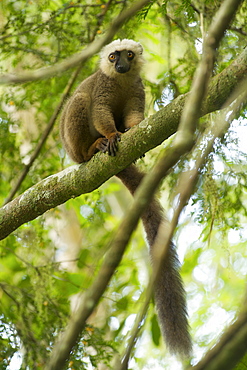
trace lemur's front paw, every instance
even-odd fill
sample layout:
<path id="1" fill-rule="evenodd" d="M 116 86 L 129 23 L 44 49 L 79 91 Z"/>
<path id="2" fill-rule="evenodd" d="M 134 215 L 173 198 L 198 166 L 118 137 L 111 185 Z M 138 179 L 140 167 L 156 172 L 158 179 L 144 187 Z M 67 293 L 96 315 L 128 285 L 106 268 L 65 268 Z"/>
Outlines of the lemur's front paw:
<path id="1" fill-rule="evenodd" d="M 104 153 L 108 151 L 108 139 L 106 138 L 99 138 L 97 141 L 97 143 L 96 148 L 100 151 Z"/>
<path id="2" fill-rule="evenodd" d="M 116 156 L 116 155 L 118 148 L 118 142 L 121 141 L 121 133 L 117 132 L 113 134 L 108 138 L 107 150 L 109 155 L 112 156 Z"/>

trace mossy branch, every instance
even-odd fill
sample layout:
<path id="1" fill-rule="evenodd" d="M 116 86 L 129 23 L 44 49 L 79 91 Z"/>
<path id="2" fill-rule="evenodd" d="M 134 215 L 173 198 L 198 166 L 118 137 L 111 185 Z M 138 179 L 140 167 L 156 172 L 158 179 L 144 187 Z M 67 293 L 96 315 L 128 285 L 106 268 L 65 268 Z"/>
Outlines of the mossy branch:
<path id="1" fill-rule="evenodd" d="M 0 240 L 7 236 L 21 225 L 36 218 L 48 210 L 57 206 L 72 198 L 92 191 L 98 187 L 111 177 L 119 172 L 146 152 L 160 144 L 176 132 L 184 105 L 186 99 L 189 94 L 184 94 L 174 100 L 155 114 L 151 116 L 124 134 L 119 145 L 119 152 L 117 156 L 113 158 L 101 153 L 94 156 L 89 162 L 79 165 L 74 165 L 67 169 L 49 177 L 41 181 L 10 202 L 0 209 Z M 206 97 L 200 116 L 220 109 L 238 83 L 247 75 L 247 47 L 232 64 L 212 79 L 209 85 L 207 99 Z"/>

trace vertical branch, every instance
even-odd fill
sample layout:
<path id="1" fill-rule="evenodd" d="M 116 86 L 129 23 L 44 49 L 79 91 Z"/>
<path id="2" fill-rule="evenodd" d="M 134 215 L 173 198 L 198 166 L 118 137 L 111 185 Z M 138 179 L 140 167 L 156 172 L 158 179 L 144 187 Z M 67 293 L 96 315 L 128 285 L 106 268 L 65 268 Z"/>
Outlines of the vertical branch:
<path id="1" fill-rule="evenodd" d="M 239 314 L 238 318 L 224 333 L 218 342 L 211 350 L 207 352 L 203 358 L 198 364 L 194 366 L 189 368 L 188 370 L 221 370 L 219 369 L 229 370 L 234 369 L 237 364 L 246 353 L 247 333 L 247 313 L 245 307 L 244 310 Z M 243 363 L 241 368 L 240 364 L 236 368 L 240 369 L 247 366 Z"/>
<path id="2" fill-rule="evenodd" d="M 221 39 L 228 24 L 234 15 L 241 0 L 226 0 L 222 5 L 217 14 L 215 19 L 211 25 L 207 36 L 205 40 L 203 54 L 201 62 L 198 67 L 194 78 L 190 94 L 185 104 L 180 123 L 178 132 L 176 136 L 174 144 L 169 148 L 150 174 L 145 177 L 143 182 L 153 176 L 153 183 L 158 183 L 157 179 L 154 175 L 155 171 L 162 178 L 165 176 L 172 163 L 176 163 L 182 154 L 184 154 L 192 148 L 194 143 L 194 135 L 202 104 L 212 72 L 215 58 L 215 53 Z M 212 149 L 215 138 L 219 136 L 225 131 L 226 127 L 224 124 L 225 115 L 217 126 L 218 128 L 212 134 L 212 138 L 208 142 L 204 153 L 200 155 L 200 150 L 198 150 L 198 159 L 195 170 L 186 180 L 186 186 L 176 205 L 173 217 L 170 225 L 167 223 L 161 223 L 153 248 L 153 272 L 150 278 L 146 292 L 144 302 L 134 324 L 127 348 L 122 356 L 121 363 L 118 367 L 121 370 L 127 370 L 130 356 L 140 330 L 141 323 L 145 316 L 149 302 L 152 296 L 153 291 L 153 287 L 161 272 L 167 253 L 172 236 L 177 225 L 179 216 L 193 190 L 198 175 L 198 171 L 204 163 L 205 159 Z"/>
<path id="3" fill-rule="evenodd" d="M 216 122 L 198 142 L 194 150 L 194 153 L 197 159 L 193 169 L 181 174 L 180 181 L 182 190 L 176 203 L 173 217 L 171 223 L 163 222 L 160 226 L 153 248 L 154 252 L 153 257 L 153 272 L 150 277 L 147 289 L 146 289 L 139 300 L 143 303 L 133 326 L 128 344 L 122 356 L 117 368 L 120 370 L 127 370 L 129 359 L 133 348 L 136 342 L 141 327 L 141 323 L 144 319 L 147 311 L 148 305 L 153 293 L 153 287 L 160 274 L 169 246 L 170 241 L 177 225 L 180 214 L 186 203 L 193 191 L 198 175 L 200 169 L 204 164 L 206 159 L 212 150 L 216 138 L 221 137 L 227 129 L 232 121 L 239 113 L 242 108 L 247 105 L 247 79 L 245 79 L 229 98 L 225 105 L 228 106 L 233 99 L 236 99 L 229 109 L 220 113 Z M 172 153 L 168 156 L 169 152 L 166 152 L 159 162 L 150 173 L 146 175 L 140 188 L 144 185 L 144 181 L 147 182 L 153 179 L 153 185 L 158 182 L 158 176 L 154 176 L 155 172 L 159 172 L 158 167 L 164 164 L 168 168 L 171 163 L 167 164 L 172 157 Z"/>
<path id="4" fill-rule="evenodd" d="M 109 246 L 109 250 L 105 257 L 97 277 L 90 288 L 82 295 L 77 310 L 72 315 L 67 326 L 55 344 L 49 360 L 44 370 L 61 370 L 69 356 L 71 351 L 76 343 L 81 332 L 85 325 L 86 321 L 97 305 L 108 285 L 110 280 L 122 258 L 124 252 L 132 233 L 136 227 L 139 219 L 149 201 L 152 197 L 153 191 L 153 186 L 152 182 L 149 182 L 150 187 L 141 186 L 130 209 L 124 218 L 116 233 L 114 238 Z"/>
<path id="5" fill-rule="evenodd" d="M 222 4 L 209 28 L 207 36 L 205 38 L 203 45 L 203 52 L 201 61 L 197 69 L 194 77 L 190 94 L 188 99 L 185 104 L 175 141 L 175 143 L 180 142 L 189 150 L 192 148 L 194 141 L 194 135 L 198 119 L 199 119 L 202 103 L 207 91 L 209 80 L 212 74 L 214 62 L 216 57 L 216 51 L 227 27 L 242 1 L 243 0 L 225 0 Z"/>

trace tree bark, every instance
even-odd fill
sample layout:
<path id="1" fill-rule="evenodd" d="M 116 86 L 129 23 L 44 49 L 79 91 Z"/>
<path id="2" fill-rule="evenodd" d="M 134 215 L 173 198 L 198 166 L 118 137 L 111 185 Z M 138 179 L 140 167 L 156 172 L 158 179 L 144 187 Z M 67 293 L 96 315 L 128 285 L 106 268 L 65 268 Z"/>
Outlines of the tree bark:
<path id="1" fill-rule="evenodd" d="M 238 319 L 225 331 L 220 339 L 216 345 L 212 349 L 208 351 L 200 362 L 195 366 L 188 369 L 189 370 L 228 370 L 235 369 L 236 365 L 246 353 L 247 333 L 247 314 L 245 311 L 240 313 Z"/>
<path id="2" fill-rule="evenodd" d="M 98 153 L 88 162 L 80 165 L 76 165 L 49 177 L 41 181 L 10 202 L 0 209 L 0 240 L 3 239 L 23 224 L 34 219 L 48 210 L 57 206 L 72 198 L 92 191 L 100 186 L 111 177 L 119 172 L 146 152 L 160 144 L 176 132 L 184 105 L 186 99 L 189 93 L 178 97 L 158 112 L 131 129 L 122 136 L 122 140 L 119 146 L 119 154 L 115 157 L 110 157 L 105 154 Z M 217 75 L 210 82 L 207 96 L 200 114 L 202 116 L 208 113 L 221 109 L 223 104 L 237 85 L 247 74 L 247 47 L 232 64 Z"/>

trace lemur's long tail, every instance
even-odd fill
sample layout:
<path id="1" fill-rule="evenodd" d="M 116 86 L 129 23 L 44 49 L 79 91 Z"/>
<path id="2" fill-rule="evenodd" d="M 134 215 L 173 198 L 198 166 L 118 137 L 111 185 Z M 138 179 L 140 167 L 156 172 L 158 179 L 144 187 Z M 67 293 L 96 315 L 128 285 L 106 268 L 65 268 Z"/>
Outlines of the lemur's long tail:
<path id="1" fill-rule="evenodd" d="M 176 354 L 187 356 L 190 354 L 192 347 L 188 321 L 185 293 L 179 271 L 180 266 L 175 247 L 171 242 L 168 254 L 158 279 L 155 285 L 155 300 L 162 332 L 164 338 L 170 352 Z M 142 220 L 150 247 L 150 252 L 152 257 L 152 247 L 154 243 L 160 223 L 164 218 L 162 207 L 155 198 L 149 204 L 142 216 Z M 135 165 L 131 165 L 117 175 L 133 196 L 144 175 L 139 171 Z"/>

